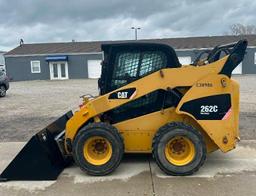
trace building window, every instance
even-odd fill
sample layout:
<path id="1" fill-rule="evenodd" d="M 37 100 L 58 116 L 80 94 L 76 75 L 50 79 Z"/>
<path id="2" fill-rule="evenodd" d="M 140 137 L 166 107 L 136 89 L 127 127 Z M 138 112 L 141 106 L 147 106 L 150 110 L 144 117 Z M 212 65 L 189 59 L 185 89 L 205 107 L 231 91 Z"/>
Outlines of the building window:
<path id="1" fill-rule="evenodd" d="M 40 65 L 40 61 L 31 61 L 31 73 L 41 73 Z"/>
<path id="2" fill-rule="evenodd" d="M 256 64 L 256 53 L 254 53 L 254 64 Z"/>

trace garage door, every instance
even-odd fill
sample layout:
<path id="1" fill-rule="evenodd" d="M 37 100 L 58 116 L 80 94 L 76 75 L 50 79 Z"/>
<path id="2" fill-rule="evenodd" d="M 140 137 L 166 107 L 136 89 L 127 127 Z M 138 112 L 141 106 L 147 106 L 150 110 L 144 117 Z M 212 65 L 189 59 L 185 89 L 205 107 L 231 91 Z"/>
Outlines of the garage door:
<path id="1" fill-rule="evenodd" d="M 96 78 L 100 78 L 101 72 L 101 60 L 88 60 L 88 78 L 94 79 Z"/>
<path id="2" fill-rule="evenodd" d="M 191 57 L 190 56 L 187 56 L 183 57 L 178 57 L 179 61 L 182 65 L 187 65 L 191 64 Z"/>
<path id="3" fill-rule="evenodd" d="M 233 70 L 232 74 L 242 74 L 242 63 L 241 63 Z"/>

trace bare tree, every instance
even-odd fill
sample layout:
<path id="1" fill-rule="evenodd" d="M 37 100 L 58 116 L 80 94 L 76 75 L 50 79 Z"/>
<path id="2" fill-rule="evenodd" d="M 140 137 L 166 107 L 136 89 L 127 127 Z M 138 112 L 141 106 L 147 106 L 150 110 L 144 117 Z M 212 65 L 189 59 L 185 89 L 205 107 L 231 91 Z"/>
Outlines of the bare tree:
<path id="1" fill-rule="evenodd" d="M 254 25 L 246 25 L 239 23 L 235 24 L 234 24 L 230 26 L 230 30 L 232 35 L 241 35 L 256 34 L 256 26 Z"/>

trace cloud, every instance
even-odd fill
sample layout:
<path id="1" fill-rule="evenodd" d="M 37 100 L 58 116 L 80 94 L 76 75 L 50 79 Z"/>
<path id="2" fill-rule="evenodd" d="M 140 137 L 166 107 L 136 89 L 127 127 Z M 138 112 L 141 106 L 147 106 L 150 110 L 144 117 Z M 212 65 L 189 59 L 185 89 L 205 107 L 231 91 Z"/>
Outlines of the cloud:
<path id="1" fill-rule="evenodd" d="M 77 0 L 73 1 L 69 0 L 24 0 L 20 1 L 10 0 L 0 0 L 0 50 L 8 50 L 14 47 L 19 43 L 19 39 L 23 38 L 25 43 L 38 42 L 53 42 L 70 41 L 74 39 L 78 41 L 93 40 L 109 40 L 134 39 L 133 31 L 129 28 L 132 26 L 138 26 L 142 28 L 139 32 L 139 38 L 156 38 L 169 37 L 192 36 L 215 35 L 220 35 L 228 31 L 230 25 L 235 23 L 254 24 L 256 20 L 256 15 L 254 14 L 256 7 L 256 2 L 249 0 L 228 0 L 224 1 L 220 0 L 211 0 L 207 1 L 201 0 L 174 0 L 170 1 L 162 0 L 128 0 L 103 0 Z"/>

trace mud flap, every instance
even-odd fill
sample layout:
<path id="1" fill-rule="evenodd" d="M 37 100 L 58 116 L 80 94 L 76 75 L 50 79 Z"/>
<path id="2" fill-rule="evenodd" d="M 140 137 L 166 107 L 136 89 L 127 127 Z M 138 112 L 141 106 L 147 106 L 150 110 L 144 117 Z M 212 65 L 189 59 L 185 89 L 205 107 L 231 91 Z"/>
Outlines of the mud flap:
<path id="1" fill-rule="evenodd" d="M 37 181 L 42 180 L 56 180 L 59 175 L 63 170 L 70 162 L 68 158 L 63 155 L 63 145 L 61 145 L 59 135 L 64 133 L 66 123 L 73 115 L 71 111 L 70 111 L 65 114 L 32 137 L 29 141 L 7 167 L 0 176 L 0 181 L 19 180 L 33 180 Z"/>

